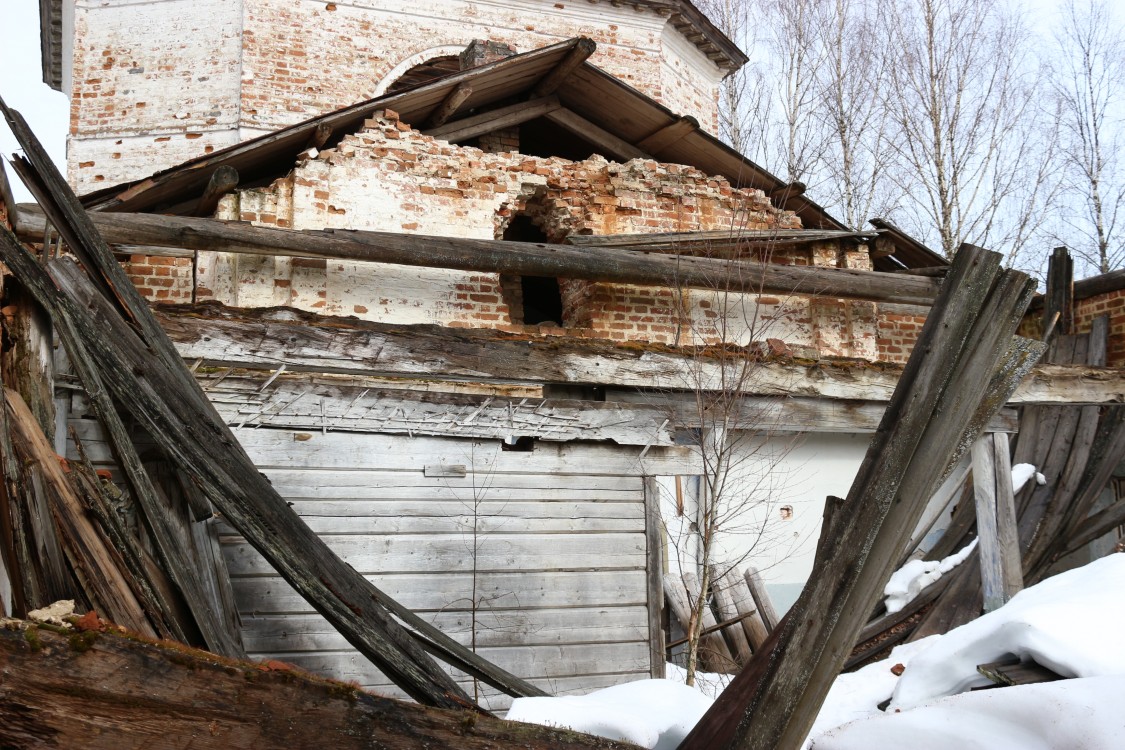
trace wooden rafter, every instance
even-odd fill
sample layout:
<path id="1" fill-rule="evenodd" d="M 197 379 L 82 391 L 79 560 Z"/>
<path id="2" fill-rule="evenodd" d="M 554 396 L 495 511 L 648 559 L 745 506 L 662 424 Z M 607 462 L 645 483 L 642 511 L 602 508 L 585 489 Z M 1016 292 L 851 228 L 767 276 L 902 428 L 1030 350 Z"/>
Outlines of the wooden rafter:
<path id="1" fill-rule="evenodd" d="M 555 93 L 568 76 L 590 57 L 596 49 L 596 43 L 587 38 L 581 38 L 567 56 L 548 73 L 544 76 L 531 92 L 532 97 L 541 97 L 550 95 Z"/>
<path id="2" fill-rule="evenodd" d="M 651 160 L 651 156 L 635 146 L 565 107 L 561 107 L 545 114 L 547 119 L 588 141 L 597 148 L 617 159 L 625 161 L 638 158 Z"/>
<path id="3" fill-rule="evenodd" d="M 452 89 L 442 101 L 434 110 L 428 118 L 425 125 L 426 128 L 437 128 L 447 122 L 456 112 L 459 107 L 472 95 L 473 89 L 470 83 L 462 82 Z"/>
<path id="4" fill-rule="evenodd" d="M 638 149 L 658 156 L 662 150 L 681 140 L 689 134 L 699 129 L 699 122 L 693 116 L 682 116 L 674 122 L 660 129 L 640 141 L 636 145 Z"/>
<path id="5" fill-rule="evenodd" d="M 546 115 L 560 108 L 561 104 L 554 95 L 491 110 L 475 115 L 448 122 L 441 126 L 422 131 L 427 135 L 454 143 L 483 135 L 500 129 L 517 125 Z"/>

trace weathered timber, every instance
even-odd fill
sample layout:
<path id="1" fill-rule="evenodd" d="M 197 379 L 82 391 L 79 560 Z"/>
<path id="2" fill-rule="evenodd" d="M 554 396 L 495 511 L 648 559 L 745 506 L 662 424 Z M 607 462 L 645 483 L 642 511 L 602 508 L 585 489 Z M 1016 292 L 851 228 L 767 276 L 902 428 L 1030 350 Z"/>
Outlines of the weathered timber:
<path id="1" fill-rule="evenodd" d="M 597 245 L 571 246 L 346 230 L 301 231 L 252 226 L 247 223 L 160 215 L 93 212 L 88 216 L 108 242 L 131 245 L 158 246 L 262 255 L 340 259 L 524 275 L 574 278 L 598 281 L 709 289 L 723 288 L 748 293 L 802 294 L 923 305 L 931 304 L 938 283 L 926 278 L 910 278 L 870 271 L 780 265 L 757 262 L 739 263 L 732 267 L 731 261 L 647 253 Z M 25 241 L 41 238 L 43 224 L 33 209 L 20 207 L 19 232 Z"/>
<path id="2" fill-rule="evenodd" d="M 373 660 L 415 699 L 438 706 L 457 707 L 472 706 L 465 693 L 441 670 L 387 612 L 380 592 L 330 551 L 278 497 L 216 414 L 143 299 L 134 288 L 21 116 L 0 102 L 0 108 L 32 162 L 19 161 L 22 176 L 51 219 L 93 275 L 92 282 L 71 265 L 59 262 L 55 266 L 52 280 L 5 228 L 0 246 L 5 261 L 54 318 L 81 333 L 70 337 L 100 345 L 99 375 L 180 468 L 198 479 L 206 495 L 254 542 L 297 589 L 317 603 L 322 614 L 337 625 L 360 651 Z M 455 651 L 462 662 L 473 665 L 473 675 L 516 694 L 539 694 L 539 690 L 483 661 L 411 613 L 397 615 L 439 647 Z M 69 296 L 53 286 L 65 278 L 70 285 Z"/>
<path id="3" fill-rule="evenodd" d="M 751 593 L 748 587 L 735 570 L 731 569 L 725 575 L 723 580 L 732 598 L 737 613 L 742 620 L 743 629 L 751 648 L 752 652 L 757 651 L 768 638 L 768 631 L 761 613 L 755 604 Z"/>
<path id="4" fill-rule="evenodd" d="M 518 125 L 545 115 L 562 107 L 556 96 L 547 96 L 539 99 L 491 110 L 480 114 L 462 118 L 424 131 L 429 136 L 454 143 L 480 136 L 502 128 Z"/>
<path id="5" fill-rule="evenodd" d="M 885 402 L 796 396 L 772 397 L 745 395 L 730 406 L 733 423 L 746 425 L 753 424 L 757 430 L 772 432 L 822 432 L 873 433 L 877 429 L 886 406 Z M 605 386 L 603 391 L 607 402 L 623 402 L 647 406 L 662 412 L 679 426 L 699 428 L 703 425 L 695 395 L 691 393 Z M 1015 408 L 1004 408 L 987 425 L 990 432 L 1017 432 L 1019 423 Z M 753 390 L 753 384 L 747 383 L 747 390 Z"/>
<path id="6" fill-rule="evenodd" d="M 1073 261 L 1066 247 L 1055 247 L 1049 262 L 1046 286 L 1044 313 L 1044 334 L 1050 336 L 1052 325 L 1056 332 L 1065 335 L 1073 333 L 1074 319 Z"/>
<path id="7" fill-rule="evenodd" d="M 361 691 L 350 685 L 314 677 L 280 662 L 255 663 L 227 660 L 179 646 L 149 643 L 112 632 L 57 633 L 49 627 L 9 622 L 0 631 L 0 663 L 6 676 L 0 687 L 0 731 L 6 747 L 20 750 L 50 746 L 87 748 L 91 750 L 128 750 L 144 748 L 237 750 L 255 748 L 325 747 L 361 750 L 432 747 L 478 749 L 502 747 L 625 750 L 634 746 L 568 731 L 407 704 Z"/>
<path id="8" fill-rule="evenodd" d="M 907 555 L 902 558 L 896 568 L 901 566 L 909 559 L 923 559 L 932 547 L 923 543 L 932 531 L 935 524 L 949 512 L 951 516 L 951 507 L 960 497 L 970 471 L 971 463 L 966 456 L 953 468 L 930 500 L 923 515 L 906 545 Z"/>
<path id="9" fill-rule="evenodd" d="M 581 38 L 566 56 L 539 81 L 532 90 L 531 97 L 541 97 L 554 94 L 566 79 L 593 54 L 596 49 L 596 42 L 587 38 Z"/>
<path id="10" fill-rule="evenodd" d="M 758 569 L 752 566 L 746 569 L 743 577 L 746 585 L 751 594 L 753 601 L 761 616 L 764 625 L 767 632 L 772 632 L 777 626 L 781 619 L 774 605 Z"/>
<path id="11" fill-rule="evenodd" d="M 677 121 L 660 129 L 638 142 L 637 147 L 643 151 L 659 156 L 661 151 L 684 138 L 689 134 L 699 129 L 699 124 L 695 117 L 687 116 L 681 116 Z"/>
<path id="12" fill-rule="evenodd" d="M 695 610 L 701 596 L 704 598 L 701 611 L 701 630 L 707 630 L 709 634 L 701 637 L 699 641 L 699 665 L 708 671 L 730 673 L 737 669 L 737 662 L 721 633 L 715 615 L 710 606 L 707 592 L 701 592 L 699 580 L 693 572 L 683 572 L 682 577 L 689 605 L 689 613 Z M 686 626 L 684 632 L 690 632 Z"/>
<path id="13" fill-rule="evenodd" d="M 1070 407 L 1068 416 L 1073 424 L 1073 438 L 1070 442 L 1051 446 L 1048 450 L 1063 454 L 1066 463 L 1056 477 L 1052 465 L 1047 476 L 1053 490 L 1043 509 L 1033 537 L 1024 557 L 1024 570 L 1039 572 L 1045 568 L 1048 558 L 1063 545 L 1067 532 L 1073 531 L 1074 520 L 1088 516 L 1093 498 L 1084 492 L 1099 493 L 1110 476 L 1105 476 L 1100 487 L 1082 486 L 1088 469 L 1095 467 L 1091 460 L 1097 438 L 1101 414 L 1097 407 Z M 1106 362 L 1108 338 L 1108 319 L 1103 315 L 1094 320 L 1086 340 L 1086 364 L 1104 366 Z"/>
<path id="14" fill-rule="evenodd" d="M 395 377 L 409 376 L 497 383 L 566 383 L 685 390 L 701 385 L 704 389 L 739 380 L 733 377 L 722 378 L 723 358 L 708 359 L 706 348 L 693 357 L 692 350 L 659 346 L 621 347 L 605 341 L 559 337 L 518 337 L 496 331 L 396 325 L 325 318 L 290 310 L 280 312 L 235 310 L 211 304 L 186 307 L 165 307 L 155 312 L 184 359 L 215 365 L 275 370 L 282 363 L 290 370 Z M 764 359 L 755 365 L 753 378 L 743 378 L 748 395 L 804 397 L 886 402 L 902 371 L 898 368 L 824 362 L 811 365 Z M 1014 393 L 1008 403 L 1042 402 L 1100 404 L 1125 401 L 1125 370 L 1037 365 L 1027 380 L 1038 381 L 1031 394 Z M 1086 381 L 1083 387 L 1068 388 L 1074 381 Z M 1051 381 L 1062 381 L 1063 387 L 1053 388 Z"/>
<path id="15" fill-rule="evenodd" d="M 427 118 L 426 127 L 435 128 L 444 124 L 472 94 L 473 90 L 469 83 L 463 82 L 452 89 L 442 101 Z"/>
<path id="16" fill-rule="evenodd" d="M 379 605 L 378 591 L 336 556 L 290 510 L 259 473 L 212 410 L 202 411 L 196 407 L 206 400 L 177 357 L 176 366 L 188 378 L 198 397 L 182 395 L 182 379 L 152 360 L 151 352 L 73 265 L 62 261 L 54 265 L 55 279 L 48 279 L 42 267 L 4 230 L 0 244 L 4 261 L 50 312 L 58 330 L 70 330 L 70 341 L 83 341 L 105 387 L 142 423 L 173 462 L 196 477 L 210 499 L 248 538 L 253 539 L 295 587 L 317 603 L 325 617 L 337 624 L 361 652 L 373 659 L 417 700 L 455 708 L 469 703 L 462 691 L 441 671 Z M 70 296 L 59 291 L 57 283 L 67 285 Z"/>
<path id="17" fill-rule="evenodd" d="M 544 116 L 549 120 L 592 144 L 598 149 L 623 162 L 635 159 L 651 159 L 652 157 L 640 149 L 564 106 L 546 113 Z"/>
<path id="18" fill-rule="evenodd" d="M 977 671 L 998 685 L 1011 686 L 1033 684 L 1056 681 L 1064 678 L 1052 670 L 1033 661 L 1023 663 L 1016 657 L 995 662 L 977 665 Z"/>
<path id="19" fill-rule="evenodd" d="M 984 609 L 989 612 L 999 608 L 1022 588 L 1023 580 L 1011 479 L 1011 471 L 1007 435 L 984 435 L 974 443 L 972 450 L 973 477 L 982 578 Z"/>
<path id="20" fill-rule="evenodd" d="M 735 581 L 736 587 L 732 589 L 726 578 L 721 576 L 717 566 L 712 566 L 711 579 L 711 590 L 715 603 L 715 611 L 720 622 L 733 621 L 732 626 L 722 630 L 730 649 L 740 666 L 746 663 L 752 654 L 751 645 L 738 619 L 739 615 L 734 604 L 734 597 L 739 589 L 744 588 Z"/>
<path id="21" fill-rule="evenodd" d="M 92 522 L 81 499 L 69 480 L 53 449 L 47 441 L 31 412 L 17 393 L 5 388 L 7 416 L 25 468 L 37 476 L 50 505 L 50 515 L 57 529 L 61 548 L 82 590 L 92 605 L 112 616 L 129 628 L 150 636 L 156 634 L 135 591 L 136 583 L 130 580 L 118 552 Z"/>
<path id="22" fill-rule="evenodd" d="M 237 170 L 227 164 L 217 168 L 212 175 L 202 195 L 194 212 L 196 216 L 209 216 L 213 214 L 221 198 L 237 188 L 240 179 Z"/>
<path id="23" fill-rule="evenodd" d="M 644 481 L 645 531 L 646 554 L 645 567 L 650 671 L 650 676 L 655 679 L 665 678 L 665 666 L 666 662 L 663 621 L 663 546 L 664 528 L 660 513 L 660 490 L 655 477 L 646 477 Z"/>
<path id="24" fill-rule="evenodd" d="M 1096 513 L 1090 514 L 1096 500 L 1117 466 L 1125 457 L 1125 407 L 1114 406 L 1106 409 L 1103 413 L 1077 493 L 1075 509 L 1065 543 L 1058 545 L 1051 560 L 1074 551 L 1125 523 L 1125 504 L 1118 502 Z M 1036 580 L 1044 572 L 1040 569 L 1032 572 L 1031 579 Z"/>
<path id="25" fill-rule="evenodd" d="M 834 676 L 838 673 L 934 490 L 971 441 L 986 420 L 982 415 L 996 410 L 1016 387 L 1018 368 L 1003 368 L 1011 376 L 1002 384 L 995 380 L 1034 287 L 1024 274 L 999 270 L 999 255 L 963 244 L 930 315 L 846 501 L 829 499 L 814 564 L 819 572 L 759 653 L 727 689 L 680 747 L 685 749 L 721 746 L 744 748 L 796 748 L 805 738 Z"/>
<path id="26" fill-rule="evenodd" d="M 550 441 L 611 440 L 621 445 L 668 446 L 676 444 L 665 412 L 655 407 L 641 404 L 406 391 L 401 389 L 373 387 L 341 377 L 324 376 L 314 379 L 307 373 L 284 374 L 277 378 L 262 371 L 243 371 L 228 376 L 202 375 L 199 380 L 222 418 L 231 426 L 279 427 L 303 430 L 365 432 L 502 439 L 517 436 L 528 436 Z"/>

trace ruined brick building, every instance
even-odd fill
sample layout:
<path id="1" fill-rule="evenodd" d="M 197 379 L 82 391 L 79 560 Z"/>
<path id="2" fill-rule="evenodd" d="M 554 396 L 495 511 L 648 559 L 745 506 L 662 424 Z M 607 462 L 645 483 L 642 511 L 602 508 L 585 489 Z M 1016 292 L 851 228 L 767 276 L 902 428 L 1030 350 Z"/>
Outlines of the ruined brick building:
<path id="1" fill-rule="evenodd" d="M 888 225 L 858 232 L 843 225 L 802 193 L 716 139 L 718 85 L 747 59 L 689 0 L 550 2 L 231 0 L 49 0 L 43 4 L 44 77 L 72 98 L 67 175 L 91 211 L 211 218 L 389 246 L 388 235 L 423 237 L 427 261 L 393 262 L 194 244 L 117 240 L 131 278 L 153 302 L 188 305 L 165 313 L 173 337 L 263 472 L 357 569 L 386 576 L 408 605 L 476 643 L 506 668 L 559 689 L 586 689 L 660 671 L 661 537 L 648 510 L 679 496 L 682 483 L 649 479 L 698 473 L 698 465 L 645 388 L 691 391 L 657 360 L 696 345 L 749 348 L 783 371 L 761 395 L 791 394 L 770 429 L 808 435 L 787 456 L 789 473 L 812 475 L 786 494 L 786 514 L 767 504 L 758 523 L 785 522 L 786 554 L 766 560 L 779 586 L 793 588 L 807 575 L 824 495 L 842 493 L 921 325 L 944 260 Z M 222 531 L 249 649 L 378 687 L 385 684 L 229 529 Z M 610 249 L 727 263 L 727 274 L 775 266 L 826 272 L 733 295 L 670 276 L 645 283 L 505 271 L 505 241 L 606 252 Z M 495 251 L 497 271 L 450 258 L 464 248 Z M 825 392 L 849 403 L 834 412 L 809 403 Z M 81 429 L 83 403 L 67 407 Z"/>

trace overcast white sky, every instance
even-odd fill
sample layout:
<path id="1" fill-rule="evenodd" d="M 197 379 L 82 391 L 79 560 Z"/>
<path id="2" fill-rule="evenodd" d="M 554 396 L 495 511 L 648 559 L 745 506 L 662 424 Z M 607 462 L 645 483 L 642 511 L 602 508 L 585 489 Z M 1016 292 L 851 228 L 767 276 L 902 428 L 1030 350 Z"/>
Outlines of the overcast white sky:
<path id="1" fill-rule="evenodd" d="M 39 0 L 4 0 L 4 11 L 0 17 L 0 94 L 8 105 L 21 112 L 61 169 L 65 174 L 65 140 L 68 121 L 68 104 L 65 96 L 43 84 L 40 59 L 38 15 Z M 1028 19 L 1032 26 L 1046 26 L 1054 8 L 1061 4 L 1061 0 L 1026 0 L 1025 5 L 1029 6 L 1033 17 Z M 0 152 L 7 159 L 18 147 L 5 124 L 0 125 Z M 30 197 L 6 163 L 5 164 L 17 201 L 28 201 Z"/>
<path id="2" fill-rule="evenodd" d="M 9 106 L 20 111 L 65 175 L 65 139 L 68 120 L 68 102 L 65 96 L 42 83 L 41 60 L 38 19 L 39 0 L 5 0 L 0 30 L 0 95 Z M 30 197 L 6 161 L 18 147 L 5 123 L 0 128 L 0 150 L 5 158 L 5 169 L 17 201 L 30 201 Z"/>

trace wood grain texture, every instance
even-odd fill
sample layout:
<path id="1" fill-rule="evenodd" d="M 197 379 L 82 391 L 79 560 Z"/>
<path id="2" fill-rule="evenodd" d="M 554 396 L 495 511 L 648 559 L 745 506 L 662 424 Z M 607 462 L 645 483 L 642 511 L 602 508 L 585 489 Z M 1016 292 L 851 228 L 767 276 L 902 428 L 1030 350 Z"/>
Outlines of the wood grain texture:
<path id="1" fill-rule="evenodd" d="M 627 748 L 632 746 L 570 732 L 500 720 L 464 712 L 429 709 L 365 693 L 352 686 L 315 678 L 280 664 L 265 665 L 222 660 L 204 652 L 159 646 L 112 634 L 91 632 L 69 637 L 38 627 L 29 634 L 12 625 L 0 630 L 0 662 L 6 677 L 0 685 L 0 731 L 6 747 L 18 750 L 45 747 L 82 747 L 91 750 L 224 750 L 313 747 L 420 750 L 425 747 L 490 748 Z"/>

